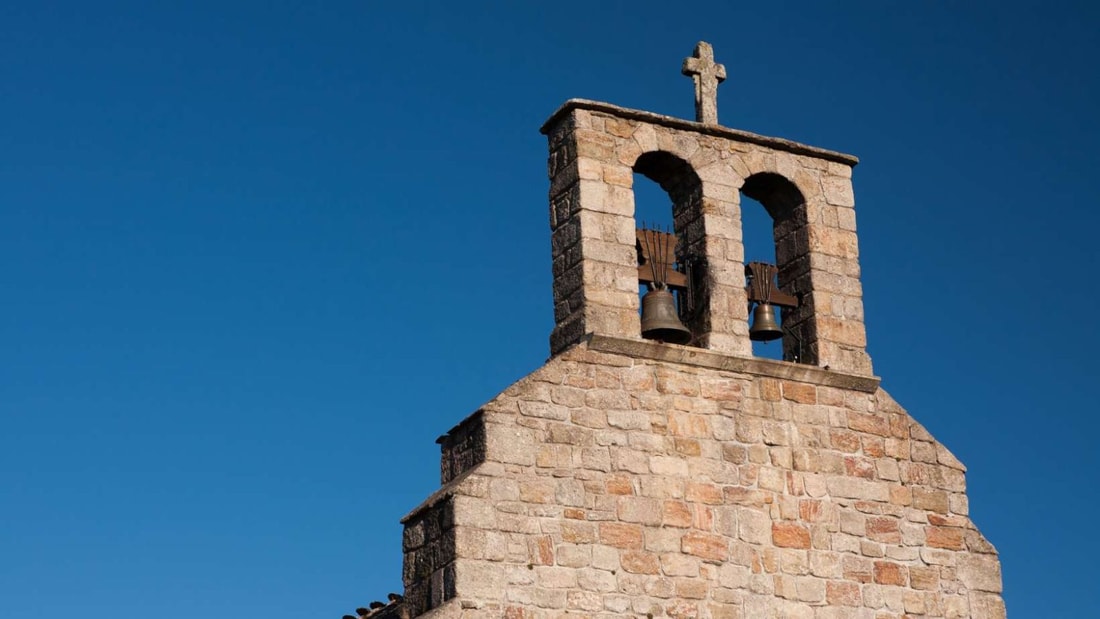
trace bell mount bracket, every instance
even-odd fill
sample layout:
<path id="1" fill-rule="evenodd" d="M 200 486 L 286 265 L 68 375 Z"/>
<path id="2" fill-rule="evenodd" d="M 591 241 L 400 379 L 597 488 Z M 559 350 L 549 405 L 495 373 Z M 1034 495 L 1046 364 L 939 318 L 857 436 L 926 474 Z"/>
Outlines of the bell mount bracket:
<path id="1" fill-rule="evenodd" d="M 787 294 L 779 291 L 775 284 L 778 268 L 774 265 L 763 262 L 754 261 L 749 263 L 745 266 L 745 273 L 747 277 L 746 292 L 749 303 L 766 303 L 787 308 L 795 308 L 799 306 L 799 300 L 797 296 Z"/>

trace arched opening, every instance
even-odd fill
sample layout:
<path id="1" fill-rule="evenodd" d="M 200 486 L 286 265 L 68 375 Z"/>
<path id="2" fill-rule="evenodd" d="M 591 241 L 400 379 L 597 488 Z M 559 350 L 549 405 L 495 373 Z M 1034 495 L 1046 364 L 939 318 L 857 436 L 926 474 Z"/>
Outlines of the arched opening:
<path id="1" fill-rule="evenodd" d="M 802 363 L 813 363 L 812 355 L 805 344 L 808 340 L 806 330 L 809 314 L 801 299 L 801 278 L 808 275 L 809 267 L 802 246 L 806 243 L 804 228 L 807 222 L 804 197 L 794 184 L 783 176 L 772 173 L 760 173 L 748 177 L 741 189 L 742 228 L 750 309 L 750 331 L 753 342 L 753 355 L 762 357 Z M 768 321 L 774 312 L 775 323 Z"/>
<path id="2" fill-rule="evenodd" d="M 703 241 L 699 217 L 702 194 L 702 182 L 687 162 L 668 152 L 657 151 L 642 154 L 634 165 L 634 181 L 635 225 L 638 230 L 639 291 L 644 337 L 693 345 L 707 329 L 701 286 L 696 283 L 702 279 L 700 255 Z M 668 339 L 660 332 L 646 330 L 646 320 L 654 306 L 646 303 L 646 295 L 656 289 L 666 290 L 671 293 L 675 316 L 665 314 L 665 320 L 681 323 L 686 332 L 674 327 Z"/>
<path id="3" fill-rule="evenodd" d="M 744 256 L 745 264 L 758 262 L 776 265 L 772 218 L 763 205 L 742 192 L 740 202 Z M 752 341 L 752 352 L 754 356 L 778 360 L 784 360 L 784 347 L 781 339 L 767 341 Z M 753 309 L 750 303 L 749 312 L 751 317 Z"/>
<path id="4" fill-rule="evenodd" d="M 672 215 L 672 202 L 670 197 L 657 183 L 638 172 L 634 172 L 634 179 L 633 188 L 635 207 L 634 219 L 638 227 L 645 225 L 653 224 L 674 229 Z"/>

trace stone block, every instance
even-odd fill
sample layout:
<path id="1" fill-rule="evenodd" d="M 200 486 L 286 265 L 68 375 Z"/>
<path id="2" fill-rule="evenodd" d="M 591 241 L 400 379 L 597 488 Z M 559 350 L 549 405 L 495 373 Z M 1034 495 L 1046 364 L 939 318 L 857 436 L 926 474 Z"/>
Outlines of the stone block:
<path id="1" fill-rule="evenodd" d="M 937 456 L 935 446 L 931 443 L 916 441 L 910 441 L 910 447 L 911 451 L 910 456 L 914 462 L 937 463 Z"/>
<path id="2" fill-rule="evenodd" d="M 897 563 L 886 561 L 875 561 L 873 564 L 873 574 L 874 582 L 878 584 L 901 586 L 907 586 L 908 568 Z"/>
<path id="3" fill-rule="evenodd" d="M 935 490 L 919 487 L 912 487 L 912 506 L 915 508 L 945 514 L 949 512 L 948 493 L 940 490 Z"/>
<path id="4" fill-rule="evenodd" d="M 777 546 L 783 548 L 791 548 L 806 549 L 810 548 L 810 533 L 808 529 L 801 525 L 795 523 L 781 522 L 776 522 L 771 525 L 772 535 L 772 542 Z"/>
<path id="5" fill-rule="evenodd" d="M 634 484 L 631 477 L 625 475 L 617 474 L 608 477 L 605 481 L 605 490 L 608 494 L 615 495 L 631 495 L 635 494 Z"/>
<path id="6" fill-rule="evenodd" d="M 947 467 L 965 472 L 967 470 L 964 464 L 960 461 L 944 446 L 937 442 L 935 445 L 938 463 Z"/>
<path id="7" fill-rule="evenodd" d="M 698 377 L 689 374 L 685 374 L 668 370 L 663 368 L 658 368 L 656 375 L 656 385 L 658 392 L 663 393 L 675 394 L 689 396 L 696 396 L 700 394 L 700 383 Z"/>
<path id="8" fill-rule="evenodd" d="M 601 522 L 598 527 L 600 543 L 616 548 L 628 550 L 633 549 L 641 549 L 643 545 L 643 530 L 640 525 L 609 522 Z"/>
<path id="9" fill-rule="evenodd" d="M 650 466 L 650 470 L 653 474 L 670 477 L 687 477 L 688 473 L 688 464 L 681 458 L 673 456 L 653 456 L 649 458 Z"/>
<path id="10" fill-rule="evenodd" d="M 854 456 L 847 456 L 843 458 L 845 469 L 845 473 L 850 477 L 854 477 L 866 479 L 875 479 L 875 465 L 873 460 Z"/>
<path id="11" fill-rule="evenodd" d="M 502 564 L 470 560 L 459 561 L 455 570 L 455 590 L 458 596 L 484 600 L 501 600 L 506 589 L 505 585 L 506 581 L 505 574 Z"/>
<path id="12" fill-rule="evenodd" d="M 783 472 L 777 469 L 770 467 L 759 467 L 757 484 L 760 489 L 776 492 L 783 492 L 785 485 L 785 476 Z"/>
<path id="13" fill-rule="evenodd" d="M 735 403 L 740 402 L 742 395 L 742 388 L 740 384 L 732 379 L 722 378 L 700 378 L 700 393 L 703 398 Z"/>
<path id="14" fill-rule="evenodd" d="M 654 553 L 634 550 L 623 551 L 620 557 L 620 563 L 624 571 L 633 574 L 647 574 L 651 575 L 658 574 L 660 570 L 660 564 L 658 555 Z"/>
<path id="15" fill-rule="evenodd" d="M 934 548 L 940 548 L 952 550 L 961 550 L 965 549 L 964 530 L 959 528 L 951 527 L 929 526 L 925 528 L 925 536 L 927 545 Z"/>
<path id="16" fill-rule="evenodd" d="M 811 251 L 848 261 L 855 261 L 859 254 L 857 237 L 854 232 L 843 230 L 839 228 L 820 225 L 810 225 L 808 229 L 808 246 Z"/>
<path id="17" fill-rule="evenodd" d="M 1000 593 L 1002 589 L 1001 567 L 995 556 L 987 555 L 972 554 L 959 556 L 957 571 L 958 578 L 970 591 L 981 591 L 995 593 Z"/>
<path id="18" fill-rule="evenodd" d="M 890 487 L 873 481 L 844 477 L 831 476 L 827 482 L 828 493 L 834 497 L 860 499 L 870 501 L 885 502 L 889 500 Z"/>
<path id="19" fill-rule="evenodd" d="M 661 520 L 662 524 L 667 527 L 690 528 L 692 523 L 693 515 L 691 507 L 684 502 L 679 500 L 665 500 L 660 508 L 662 513 Z"/>
<path id="20" fill-rule="evenodd" d="M 707 438 L 712 434 L 709 426 L 707 417 L 703 415 L 690 414 L 684 413 L 675 413 L 668 416 L 668 433 L 673 436 L 679 437 L 698 438 Z"/>
<path id="21" fill-rule="evenodd" d="M 495 529 L 497 522 L 497 514 L 495 506 L 492 502 L 468 496 L 455 496 L 453 500 L 454 518 L 454 524 L 458 526 L 466 526 L 485 529 Z"/>
<path id="22" fill-rule="evenodd" d="M 879 517 L 868 517 L 866 521 L 866 532 L 868 537 L 872 540 L 879 542 L 896 544 L 901 542 L 901 537 L 899 525 L 899 521 L 894 517 L 884 516 Z"/>
<path id="23" fill-rule="evenodd" d="M 874 458 L 880 458 L 886 455 L 885 442 L 887 440 L 877 436 L 863 435 L 861 438 L 861 447 L 864 454 Z"/>
<path id="24" fill-rule="evenodd" d="M 766 378 L 762 378 L 755 381 L 762 400 L 774 402 L 780 401 L 781 397 L 781 388 L 778 380 Z"/>
<path id="25" fill-rule="evenodd" d="M 546 444 L 538 447 L 535 462 L 536 466 L 542 468 L 568 468 L 572 466 L 573 462 L 573 456 L 572 449 L 569 445 L 553 444 Z"/>
<path id="26" fill-rule="evenodd" d="M 969 604 L 970 616 L 974 619 L 1006 619 L 1006 608 L 1003 600 L 999 595 L 977 591 L 972 591 L 969 595 Z"/>
<path id="27" fill-rule="evenodd" d="M 767 513 L 757 509 L 747 508 L 740 508 L 737 514 L 738 528 L 738 537 L 743 541 L 756 544 L 764 544 L 771 541 L 771 520 Z"/>
<path id="28" fill-rule="evenodd" d="M 722 536 L 692 531 L 685 534 L 681 539 L 681 549 L 684 553 L 695 556 L 705 560 L 714 561 L 723 561 L 728 558 L 729 550 L 728 540 Z"/>
<path id="29" fill-rule="evenodd" d="M 557 557 L 557 564 L 564 567 L 585 567 L 592 564 L 592 550 L 593 546 L 585 544 L 584 545 L 574 544 L 562 544 L 558 546 Z"/>
<path id="30" fill-rule="evenodd" d="M 623 497 L 619 499 L 617 513 L 619 520 L 625 523 L 638 523 L 650 525 L 659 525 L 662 521 L 662 502 L 656 499 L 636 497 Z"/>
<path id="31" fill-rule="evenodd" d="M 852 431 L 859 432 L 885 437 L 890 436 L 890 428 L 888 419 L 885 416 L 876 414 L 867 414 L 851 411 L 847 414 L 848 426 Z"/>
<path id="32" fill-rule="evenodd" d="M 535 568 L 536 580 L 537 586 L 549 589 L 576 589 L 578 585 L 577 571 L 569 568 L 553 566 L 541 566 Z"/>
<path id="33" fill-rule="evenodd" d="M 564 542 L 580 544 L 589 543 L 593 543 L 599 540 L 602 541 L 604 535 L 602 528 L 598 531 L 596 523 L 586 522 L 567 522 L 561 523 L 561 537 Z M 609 538 L 625 539 L 625 535 L 621 530 L 608 533 Z M 637 529 L 636 533 L 638 537 L 637 542 L 640 546 L 641 540 L 641 530 Z"/>
<path id="34" fill-rule="evenodd" d="M 851 179 L 837 176 L 825 176 L 822 180 L 821 186 L 825 200 L 828 204 L 844 207 L 854 207 L 855 202 Z"/>
<path id="35" fill-rule="evenodd" d="M 782 394 L 784 399 L 805 404 L 816 404 L 817 400 L 816 390 L 815 386 L 802 383 L 786 382 L 782 382 Z"/>
<path id="36" fill-rule="evenodd" d="M 910 566 L 909 570 L 910 574 L 910 585 L 913 589 L 933 591 L 938 589 L 940 585 L 940 568 L 932 566 Z"/>
<path id="37" fill-rule="evenodd" d="M 720 486 L 710 483 L 688 481 L 687 483 L 685 496 L 688 501 L 698 503 L 713 505 L 721 505 L 725 500 L 723 490 Z"/>

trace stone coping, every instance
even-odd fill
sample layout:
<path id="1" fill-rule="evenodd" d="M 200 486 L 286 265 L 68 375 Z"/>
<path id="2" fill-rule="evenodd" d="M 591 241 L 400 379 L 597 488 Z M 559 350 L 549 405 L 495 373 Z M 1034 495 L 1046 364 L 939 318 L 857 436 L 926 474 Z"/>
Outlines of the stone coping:
<path id="1" fill-rule="evenodd" d="M 479 467 L 473 467 L 457 476 L 453 479 L 445 484 L 435 491 L 427 498 L 401 518 L 399 522 L 403 525 L 430 509 L 454 496 L 455 490 L 458 485 L 475 471 Z"/>
<path id="2" fill-rule="evenodd" d="M 854 166 L 860 161 L 856 156 L 826 149 L 810 146 L 782 138 L 770 137 L 717 125 L 706 124 L 640 110 L 636 110 L 596 101 L 574 98 L 567 101 L 558 108 L 539 129 L 541 133 L 548 134 L 551 126 L 573 110 L 580 109 L 607 113 L 618 117 L 650 123 L 671 128 L 761 145 L 784 151 Z"/>
<path id="3" fill-rule="evenodd" d="M 856 375 L 838 372 L 814 366 L 754 357 L 737 356 L 693 347 L 593 334 L 588 334 L 586 346 L 588 350 L 669 363 L 676 363 L 733 372 L 762 376 L 871 393 L 876 391 L 881 381 L 881 377 Z"/>

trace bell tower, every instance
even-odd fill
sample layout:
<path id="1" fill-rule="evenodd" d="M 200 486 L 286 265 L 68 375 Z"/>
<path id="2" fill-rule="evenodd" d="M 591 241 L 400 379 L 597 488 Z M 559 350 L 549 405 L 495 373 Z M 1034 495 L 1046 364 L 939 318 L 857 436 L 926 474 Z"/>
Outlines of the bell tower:
<path id="1" fill-rule="evenodd" d="M 548 137 L 555 318 L 550 350 L 554 355 L 592 334 L 620 338 L 640 339 L 636 229 L 632 188 L 633 173 L 638 172 L 658 183 L 672 198 L 674 226 L 681 254 L 694 263 L 691 346 L 733 355 L 751 355 L 749 305 L 764 287 L 788 302 L 781 310 L 786 358 L 846 374 L 872 376 L 872 366 L 867 354 L 851 176 L 858 158 L 846 154 L 723 127 L 717 123 L 716 87 L 726 74 L 707 43 L 700 43 L 682 68 L 696 82 L 696 122 L 576 98 L 563 104 L 541 128 Z M 759 201 L 772 217 L 777 263 L 771 272 L 779 280 L 774 284 L 759 277 L 746 279 L 739 201 L 741 192 Z"/>
<path id="2" fill-rule="evenodd" d="M 765 617 L 900 619 L 914 616 L 1005 619 L 1000 563 L 996 551 L 971 520 L 964 465 L 881 387 L 866 351 L 852 181 L 853 156 L 718 125 L 717 86 L 728 74 L 705 42 L 681 66 L 695 84 L 696 120 L 684 120 L 588 100 L 569 99 L 542 127 L 550 146 L 549 166 L 555 326 L 550 338 L 552 356 L 544 365 L 513 384 L 441 436 L 440 488 L 403 518 L 404 593 L 359 614 L 371 618 L 552 619 L 560 617 L 710 619 Z M 740 206 L 742 194 L 761 203 L 771 216 L 776 263 L 745 262 Z M 634 173 L 657 182 L 672 200 L 672 230 L 640 229 L 634 217 Z M 753 357 L 752 341 L 782 338 L 784 360 Z"/>

